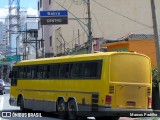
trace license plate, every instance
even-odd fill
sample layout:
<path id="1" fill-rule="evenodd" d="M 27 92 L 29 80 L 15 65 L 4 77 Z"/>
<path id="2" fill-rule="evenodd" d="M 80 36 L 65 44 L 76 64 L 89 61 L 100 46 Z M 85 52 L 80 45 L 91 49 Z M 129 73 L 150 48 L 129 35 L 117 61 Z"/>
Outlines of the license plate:
<path id="1" fill-rule="evenodd" d="M 136 103 L 133 101 L 127 101 L 127 106 L 136 106 Z"/>

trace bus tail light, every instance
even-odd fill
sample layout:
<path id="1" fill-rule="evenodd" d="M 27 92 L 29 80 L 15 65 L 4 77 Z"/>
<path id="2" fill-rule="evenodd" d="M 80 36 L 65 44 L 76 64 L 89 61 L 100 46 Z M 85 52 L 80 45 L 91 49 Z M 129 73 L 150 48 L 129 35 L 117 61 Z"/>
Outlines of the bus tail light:
<path id="1" fill-rule="evenodd" d="M 148 108 L 151 109 L 152 107 L 152 97 L 148 97 Z"/>
<path id="2" fill-rule="evenodd" d="M 106 95 L 106 105 L 107 107 L 111 107 L 112 97 L 113 96 Z"/>

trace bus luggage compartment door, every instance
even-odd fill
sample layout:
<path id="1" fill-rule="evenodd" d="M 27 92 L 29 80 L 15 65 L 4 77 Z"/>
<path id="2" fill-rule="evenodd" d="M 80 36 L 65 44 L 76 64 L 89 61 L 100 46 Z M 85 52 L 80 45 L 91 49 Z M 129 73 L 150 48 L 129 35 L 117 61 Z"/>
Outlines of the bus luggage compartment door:
<path id="1" fill-rule="evenodd" d="M 135 109 L 133 108 L 138 109 L 136 108 L 142 109 L 146 109 L 147 107 L 147 96 L 146 87 L 142 86 L 138 86 L 124 85 L 120 85 L 116 86 L 116 108 L 130 108 Z"/>

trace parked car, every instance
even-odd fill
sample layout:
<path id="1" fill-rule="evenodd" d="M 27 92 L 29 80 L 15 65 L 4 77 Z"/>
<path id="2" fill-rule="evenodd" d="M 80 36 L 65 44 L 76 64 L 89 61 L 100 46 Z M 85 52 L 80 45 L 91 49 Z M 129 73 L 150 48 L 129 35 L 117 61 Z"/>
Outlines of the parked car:
<path id="1" fill-rule="evenodd" d="M 0 92 L 2 95 L 5 94 L 5 89 L 3 84 L 1 82 L 0 85 Z"/>

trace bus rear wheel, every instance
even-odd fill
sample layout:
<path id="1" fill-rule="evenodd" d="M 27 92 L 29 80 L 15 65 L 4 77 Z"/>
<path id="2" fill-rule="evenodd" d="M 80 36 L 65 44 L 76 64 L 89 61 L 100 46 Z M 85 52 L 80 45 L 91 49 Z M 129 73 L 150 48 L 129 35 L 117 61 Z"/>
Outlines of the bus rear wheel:
<path id="1" fill-rule="evenodd" d="M 72 100 L 69 100 L 68 105 L 68 114 L 69 120 L 77 120 L 78 119 L 77 112 L 77 108 L 76 101 L 74 99 L 70 99 Z"/>
<path id="2" fill-rule="evenodd" d="M 67 117 L 67 111 L 66 107 L 67 109 L 66 104 L 64 100 L 65 99 L 61 99 L 59 100 L 58 101 L 57 106 L 58 114 L 59 118 L 64 119 Z"/>

